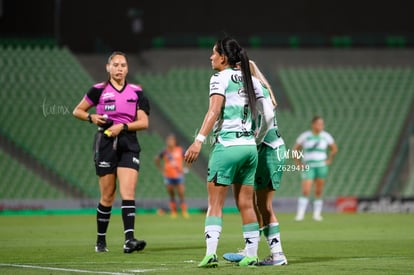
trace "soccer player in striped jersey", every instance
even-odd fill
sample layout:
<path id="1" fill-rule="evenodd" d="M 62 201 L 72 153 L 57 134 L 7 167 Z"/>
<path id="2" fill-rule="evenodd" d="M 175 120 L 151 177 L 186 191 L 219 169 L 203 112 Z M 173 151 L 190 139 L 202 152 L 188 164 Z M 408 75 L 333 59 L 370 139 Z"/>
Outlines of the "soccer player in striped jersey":
<path id="1" fill-rule="evenodd" d="M 315 183 L 313 207 L 313 219 L 316 221 L 323 221 L 322 212 L 323 202 L 322 197 L 323 193 L 323 189 L 328 172 L 328 167 L 332 162 L 338 150 L 337 146 L 332 135 L 324 130 L 324 122 L 323 118 L 319 116 L 315 116 L 311 122 L 311 130 L 306 131 L 299 135 L 293 148 L 294 152 L 303 151 L 303 159 L 295 158 L 295 163 L 300 167 L 306 167 L 310 169 L 302 169 L 302 196 L 298 198 L 297 213 L 295 219 L 297 221 L 302 221 L 305 215 L 313 183 Z"/>
<path id="2" fill-rule="evenodd" d="M 119 189 L 122 200 L 122 217 L 124 228 L 125 241 L 123 248 L 125 254 L 144 249 L 146 242 L 134 238 L 135 211 L 135 192 L 140 164 L 139 160 L 140 146 L 135 132 L 148 128 L 150 106 L 140 86 L 127 83 L 126 78 L 128 71 L 127 56 L 121 52 L 114 52 L 108 59 L 106 67 L 109 78 L 106 82 L 95 84 L 74 109 L 73 114 L 76 118 L 98 125 L 98 130 L 95 136 L 94 146 L 95 158 L 94 156 L 96 173 L 99 178 L 99 184 L 101 196 L 97 209 L 97 238 L 95 252 L 107 252 L 106 234 L 116 193 L 116 181 L 119 180 Z M 96 113 L 87 112 L 94 107 L 96 108 Z"/>
<path id="3" fill-rule="evenodd" d="M 283 166 L 285 162 L 285 143 L 279 132 L 276 116 L 276 109 L 277 103 L 270 85 L 254 61 L 250 60 L 250 69 L 253 76 L 259 79 L 263 86 L 263 91 L 264 97 L 275 109 L 274 123 L 268 131 L 262 143 L 258 143 L 258 164 L 255 176 L 255 202 L 257 206 L 256 212 L 261 228 L 270 250 L 270 255 L 258 264 L 263 265 L 272 265 L 276 266 L 285 265 L 288 263 L 287 259 L 283 251 L 280 234 L 279 222 L 273 209 L 273 198 L 277 189 L 279 189 L 283 171 Z M 224 253 L 223 258 L 232 262 L 237 262 L 241 260 L 245 254 L 245 248 L 238 253 Z M 261 124 L 261 116 L 259 115 L 256 127 L 260 128 Z"/>
<path id="4" fill-rule="evenodd" d="M 197 159 L 206 136 L 213 130 L 216 141 L 213 146 L 209 159 L 207 180 L 208 206 L 205 222 L 206 253 L 204 259 L 199 263 L 198 267 L 217 267 L 218 261 L 216 253 L 222 227 L 222 211 L 228 189 L 232 184 L 235 201 L 241 215 L 243 236 L 246 244 L 246 255 L 237 265 L 242 266 L 258 265 L 257 253 L 259 238 L 259 226 L 253 203 L 254 186 L 254 178 L 257 165 L 257 153 L 256 142 L 252 122 L 256 117 L 257 110 L 263 117 L 263 126 L 257 136 L 258 140 L 262 141 L 268 129 L 273 123 L 274 114 L 272 107 L 264 98 L 261 84 L 256 78 L 252 78 L 249 66 L 249 61 L 246 51 L 240 46 L 236 40 L 227 37 L 215 43 L 212 54 L 210 58 L 213 70 L 219 71 L 210 78 L 210 100 L 209 107 L 198 135 L 185 153 L 185 159 L 190 165 Z"/>

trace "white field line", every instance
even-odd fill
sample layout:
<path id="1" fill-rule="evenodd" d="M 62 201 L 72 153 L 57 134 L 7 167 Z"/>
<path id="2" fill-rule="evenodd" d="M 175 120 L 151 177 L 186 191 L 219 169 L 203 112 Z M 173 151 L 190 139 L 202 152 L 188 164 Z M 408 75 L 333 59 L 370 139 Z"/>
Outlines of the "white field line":
<path id="1" fill-rule="evenodd" d="M 32 265 L 18 264 L 12 264 L 0 263 L 0 266 L 10 267 L 23 268 L 37 269 L 44 270 L 63 271 L 67 272 L 86 273 L 102 274 L 115 275 L 132 275 L 135 273 L 138 273 L 151 271 L 155 271 L 158 269 L 141 269 L 131 270 L 131 272 L 135 272 L 133 273 L 112 272 L 102 271 L 95 271 L 78 269 L 62 268 L 48 267 Z"/>

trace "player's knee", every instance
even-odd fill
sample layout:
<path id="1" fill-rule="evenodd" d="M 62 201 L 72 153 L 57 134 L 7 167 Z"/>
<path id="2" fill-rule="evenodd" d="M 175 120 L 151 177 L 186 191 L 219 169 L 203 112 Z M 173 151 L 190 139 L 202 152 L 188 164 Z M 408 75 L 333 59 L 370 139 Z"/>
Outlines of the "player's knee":
<path id="1" fill-rule="evenodd" d="M 242 200 L 238 200 L 237 205 L 238 208 L 240 212 L 241 212 L 255 208 L 253 207 L 253 203 L 252 201 Z"/>
<path id="2" fill-rule="evenodd" d="M 115 199 L 115 194 L 102 194 L 101 199 L 102 204 L 105 205 L 112 205 Z"/>

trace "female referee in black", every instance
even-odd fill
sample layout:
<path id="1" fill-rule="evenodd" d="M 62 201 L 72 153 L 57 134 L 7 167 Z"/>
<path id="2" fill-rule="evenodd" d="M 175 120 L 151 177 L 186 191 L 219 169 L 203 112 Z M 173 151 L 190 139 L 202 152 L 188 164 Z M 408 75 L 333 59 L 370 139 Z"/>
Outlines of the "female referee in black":
<path id="1" fill-rule="evenodd" d="M 150 107 L 148 101 L 144 96 L 140 86 L 127 83 L 126 78 L 128 71 L 127 56 L 121 52 L 114 52 L 108 59 L 106 67 L 109 77 L 108 81 L 96 84 L 90 89 L 73 111 L 73 115 L 77 118 L 98 125 L 94 143 L 96 173 L 99 177 L 99 183 L 101 196 L 97 209 L 97 240 L 95 248 L 96 252 L 108 252 L 106 245 L 106 233 L 116 192 L 116 181 L 118 178 L 120 194 L 122 199 L 122 216 L 125 236 L 124 253 L 143 250 L 147 242 L 135 239 L 134 235 L 135 213 L 135 191 L 138 178 L 140 147 L 136 135 L 136 131 L 148 128 Z M 88 110 L 93 107 L 97 108 L 95 114 L 89 113 Z"/>

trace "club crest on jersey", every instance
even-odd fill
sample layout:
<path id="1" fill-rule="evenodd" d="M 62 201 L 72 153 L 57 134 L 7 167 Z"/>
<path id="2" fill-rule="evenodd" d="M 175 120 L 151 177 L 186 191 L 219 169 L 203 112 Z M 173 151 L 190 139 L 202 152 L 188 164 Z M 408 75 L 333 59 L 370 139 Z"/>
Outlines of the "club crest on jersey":
<path id="1" fill-rule="evenodd" d="M 104 110 L 107 111 L 116 111 L 116 105 L 115 104 L 111 104 L 109 105 L 105 105 Z"/>

